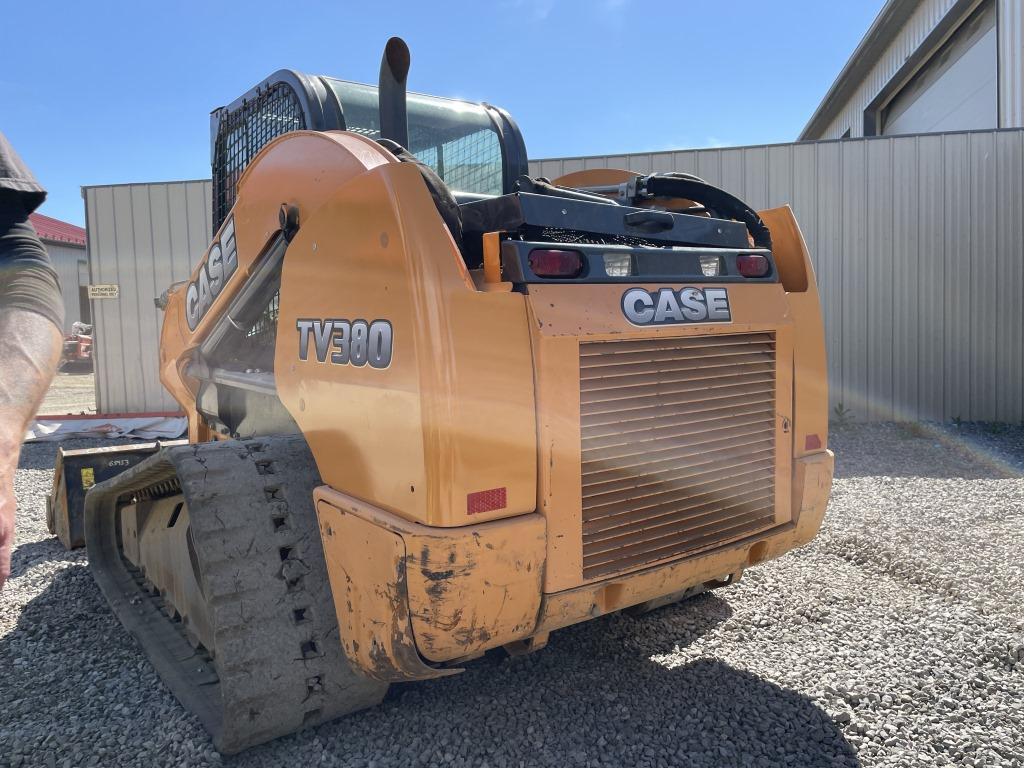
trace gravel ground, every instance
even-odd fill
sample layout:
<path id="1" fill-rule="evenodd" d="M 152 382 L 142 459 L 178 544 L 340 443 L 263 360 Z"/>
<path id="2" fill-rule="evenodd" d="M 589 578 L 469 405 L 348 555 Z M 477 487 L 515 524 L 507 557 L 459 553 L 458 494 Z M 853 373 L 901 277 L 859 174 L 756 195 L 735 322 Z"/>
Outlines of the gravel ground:
<path id="1" fill-rule="evenodd" d="M 56 375 L 38 412 L 43 415 L 56 415 L 90 413 L 96 413 L 95 398 L 95 375 L 91 373 L 69 373 L 61 372 Z"/>
<path id="2" fill-rule="evenodd" d="M 229 760 L 216 755 L 199 723 L 180 708 L 106 607 L 80 553 L 65 553 L 45 531 L 41 496 L 49 486 L 54 444 L 26 446 L 16 489 L 22 507 L 11 583 L 0 595 L 0 765 L 271 765 L 726 766 L 1024 766 L 1024 610 L 1019 589 L 1024 577 L 1024 428 L 845 427 L 834 435 L 838 475 L 823 534 L 808 547 L 750 571 L 738 585 L 637 619 L 616 615 L 558 632 L 544 651 L 514 660 L 493 652 L 452 679 L 402 686 L 376 709 L 274 742 Z"/>

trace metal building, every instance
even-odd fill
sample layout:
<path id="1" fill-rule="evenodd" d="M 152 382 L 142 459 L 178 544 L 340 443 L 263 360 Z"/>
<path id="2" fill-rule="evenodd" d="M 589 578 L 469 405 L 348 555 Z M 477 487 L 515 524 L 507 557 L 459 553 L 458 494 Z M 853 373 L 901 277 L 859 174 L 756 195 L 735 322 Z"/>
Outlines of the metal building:
<path id="1" fill-rule="evenodd" d="M 1020 0 L 888 0 L 802 132 L 801 140 L 1024 127 L 1024 3 Z"/>
<path id="2" fill-rule="evenodd" d="M 582 168 L 618 167 L 637 171 L 674 170 L 695 173 L 761 208 L 792 204 L 811 250 L 824 306 L 833 407 L 840 403 L 862 420 L 947 420 L 952 418 L 1020 422 L 1024 413 L 1024 130 L 1015 129 L 624 155 L 532 161 L 530 173 L 551 178 Z M 119 283 L 119 298 L 94 300 L 98 409 L 105 412 L 158 411 L 176 408 L 158 381 L 157 348 L 161 315 L 152 302 L 170 283 L 185 279 L 208 245 L 210 226 L 210 181 L 86 188 L 92 283 Z"/>
<path id="3" fill-rule="evenodd" d="M 88 283 L 88 265 L 86 245 L 86 230 L 75 225 L 34 212 L 29 219 L 46 248 L 54 268 L 59 277 L 65 309 L 64 331 L 69 332 L 74 321 L 91 322 L 90 306 L 86 293 L 86 287 Z"/>
<path id="4" fill-rule="evenodd" d="M 983 420 L 1021 422 L 1024 413 L 1024 129 L 843 140 L 705 150 L 539 160 L 531 162 L 531 174 L 553 178 L 580 169 L 611 167 L 644 172 L 673 170 L 693 173 L 727 190 L 759 209 L 791 204 L 811 251 L 824 309 L 832 405 L 841 404 L 862 420 Z"/>
<path id="5" fill-rule="evenodd" d="M 131 413 L 176 411 L 180 409 L 160 383 L 158 375 L 158 347 L 162 314 L 154 302 L 172 283 L 185 280 L 210 243 L 212 184 L 207 180 L 84 187 L 89 257 L 90 283 L 116 286 L 116 296 L 93 300 L 94 335 L 97 411 L 101 413 Z"/>
<path id="6" fill-rule="evenodd" d="M 617 167 L 641 172 L 677 170 L 694 173 L 761 208 L 792 204 L 810 246 L 825 312 L 832 403 L 865 420 L 1024 420 L 1024 0 L 889 0 L 811 119 L 797 144 L 531 160 L 530 173 L 551 178 L 585 168 Z M 212 225 L 210 181 L 85 188 L 91 283 L 117 284 L 119 297 L 94 301 L 98 409 L 105 412 L 158 411 L 176 408 L 158 380 L 157 359 L 160 314 L 152 302 L 170 283 L 185 279 L 208 245 Z"/>

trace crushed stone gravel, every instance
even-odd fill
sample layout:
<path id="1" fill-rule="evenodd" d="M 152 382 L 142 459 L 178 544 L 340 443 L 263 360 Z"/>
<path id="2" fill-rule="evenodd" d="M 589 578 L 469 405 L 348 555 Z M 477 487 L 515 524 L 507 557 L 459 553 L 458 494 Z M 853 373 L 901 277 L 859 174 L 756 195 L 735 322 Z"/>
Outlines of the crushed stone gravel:
<path id="1" fill-rule="evenodd" d="M 329 765 L 379 767 L 410 765 L 477 766 L 989 766 L 1024 768 L 1024 515 L 1024 428 L 860 425 L 834 431 L 837 475 L 826 524 L 812 545 L 750 570 L 737 585 L 635 619 L 618 614 L 554 633 L 547 649 L 515 659 L 494 651 L 453 678 L 395 687 L 381 707 L 264 745 L 232 758 L 219 757 L 197 720 L 181 709 L 108 609 L 88 571 L 83 551 L 68 553 L 45 530 L 43 497 L 50 487 L 55 444 L 26 445 L 15 485 L 20 507 L 12 578 L 0 595 L 0 766 Z"/>
<path id="2" fill-rule="evenodd" d="M 39 409 L 37 414 L 50 416 L 68 414 L 96 414 L 95 374 L 91 372 L 59 372 L 54 378 Z"/>

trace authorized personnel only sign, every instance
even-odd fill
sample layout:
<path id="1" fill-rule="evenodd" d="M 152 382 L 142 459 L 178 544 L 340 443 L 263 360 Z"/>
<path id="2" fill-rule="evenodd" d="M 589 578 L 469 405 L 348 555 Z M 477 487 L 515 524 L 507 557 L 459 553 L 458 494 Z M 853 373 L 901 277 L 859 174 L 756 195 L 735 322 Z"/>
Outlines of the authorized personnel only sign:
<path id="1" fill-rule="evenodd" d="M 91 284 L 87 286 L 89 299 L 116 299 L 119 295 L 119 284 Z"/>

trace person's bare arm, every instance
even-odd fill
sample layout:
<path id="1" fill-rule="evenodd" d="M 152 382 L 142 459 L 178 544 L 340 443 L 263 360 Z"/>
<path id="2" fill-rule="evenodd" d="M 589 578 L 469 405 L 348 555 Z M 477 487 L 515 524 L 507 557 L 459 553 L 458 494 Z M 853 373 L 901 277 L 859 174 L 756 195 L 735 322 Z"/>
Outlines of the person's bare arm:
<path id="1" fill-rule="evenodd" d="M 10 573 L 10 557 L 15 528 L 15 501 L 13 484 L 22 442 L 28 425 L 34 416 L 54 375 L 60 356 L 62 337 L 54 323 L 36 312 L 14 307 L 0 308 L 0 589 Z"/>
<path id="2" fill-rule="evenodd" d="M 10 558 L 15 529 L 15 511 L 14 480 L 26 427 L 35 414 L 55 373 L 61 351 L 64 310 L 58 277 L 52 268 L 48 255 L 28 217 L 45 199 L 46 193 L 0 131 L 0 590 L 10 574 Z"/>

